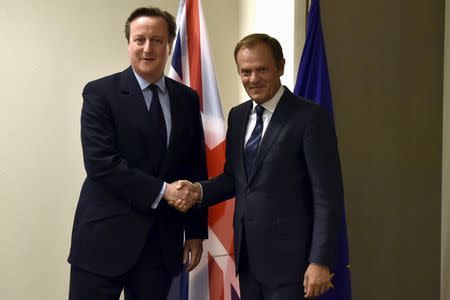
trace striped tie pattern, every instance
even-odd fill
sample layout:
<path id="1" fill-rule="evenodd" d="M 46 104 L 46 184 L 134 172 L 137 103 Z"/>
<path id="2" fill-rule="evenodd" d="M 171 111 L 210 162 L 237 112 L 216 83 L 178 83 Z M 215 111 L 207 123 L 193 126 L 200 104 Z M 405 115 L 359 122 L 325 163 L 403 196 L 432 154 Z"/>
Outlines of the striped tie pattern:
<path id="1" fill-rule="evenodd" d="M 244 152 L 244 156 L 246 168 L 247 175 L 249 175 L 252 171 L 259 144 L 262 136 L 263 126 L 263 121 L 262 116 L 265 109 L 260 105 L 256 105 L 255 109 L 257 116 L 256 124 L 252 132 L 250 137 L 245 146 Z"/>

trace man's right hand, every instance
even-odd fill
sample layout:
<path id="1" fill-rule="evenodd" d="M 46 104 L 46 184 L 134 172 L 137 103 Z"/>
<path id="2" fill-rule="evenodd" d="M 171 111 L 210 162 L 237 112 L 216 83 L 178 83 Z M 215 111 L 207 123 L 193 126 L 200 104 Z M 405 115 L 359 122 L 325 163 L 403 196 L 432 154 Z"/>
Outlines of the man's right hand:
<path id="1" fill-rule="evenodd" d="M 304 275 L 304 279 L 303 286 L 304 286 L 305 298 L 309 299 L 317 297 L 323 294 L 330 289 L 334 287 L 331 280 L 334 274 L 330 274 L 330 269 L 326 266 L 314 263 L 310 263 Z"/>
<path id="2" fill-rule="evenodd" d="M 193 206 L 197 203 L 200 198 L 201 194 L 201 188 L 198 183 L 194 184 L 186 180 L 180 180 L 167 185 L 166 190 L 163 197 L 171 206 L 182 212 L 186 212 Z"/>

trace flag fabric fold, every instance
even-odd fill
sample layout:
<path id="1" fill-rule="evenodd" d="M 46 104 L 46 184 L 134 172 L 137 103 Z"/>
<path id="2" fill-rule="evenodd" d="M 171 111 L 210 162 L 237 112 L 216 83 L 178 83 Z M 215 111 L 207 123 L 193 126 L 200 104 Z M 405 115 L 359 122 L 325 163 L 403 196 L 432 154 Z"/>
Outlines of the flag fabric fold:
<path id="1" fill-rule="evenodd" d="M 224 120 L 207 33 L 201 0 L 181 0 L 177 16 L 177 23 L 178 31 L 169 72 L 169 77 L 190 87 L 196 91 L 200 98 L 200 105 L 205 138 L 208 173 L 208 177 L 211 178 L 221 174 L 225 160 L 225 138 L 226 134 Z M 204 254 L 198 267 L 190 273 L 182 274 L 178 293 L 171 293 L 173 299 L 180 299 L 239 300 L 239 285 L 235 273 L 235 265 L 233 253 L 233 230 L 232 221 L 234 209 L 234 200 L 229 200 L 209 208 L 208 227 L 209 238 L 204 243 Z"/>
<path id="2" fill-rule="evenodd" d="M 294 90 L 294 94 L 316 102 L 323 107 L 329 112 L 330 118 L 334 119 L 334 115 L 326 55 L 325 47 L 320 15 L 320 9 L 319 0 L 312 0 L 307 23 L 307 33 L 304 48 L 302 54 Z M 336 265 L 334 270 L 335 274 L 332 280 L 335 288 L 318 298 L 324 300 L 351 300 L 351 288 L 350 275 L 349 254 L 346 225 L 345 210 L 342 210 L 342 225 L 339 233 L 336 257 Z"/>

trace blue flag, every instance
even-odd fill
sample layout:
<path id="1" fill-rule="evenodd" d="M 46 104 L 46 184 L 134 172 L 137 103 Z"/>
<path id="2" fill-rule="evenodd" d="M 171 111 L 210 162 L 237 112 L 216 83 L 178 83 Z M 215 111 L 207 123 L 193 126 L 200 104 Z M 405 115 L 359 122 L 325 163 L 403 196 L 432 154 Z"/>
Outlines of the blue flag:
<path id="1" fill-rule="evenodd" d="M 321 22 L 319 0 L 312 0 L 307 23 L 307 34 L 294 90 L 294 94 L 311 100 L 317 103 L 323 107 L 329 112 L 330 118 L 334 119 L 331 91 L 326 55 Z M 351 293 L 350 272 L 347 235 L 345 215 L 345 209 L 342 212 L 342 225 L 339 234 L 336 257 L 336 265 L 333 271 L 335 274 L 332 280 L 334 288 L 329 290 L 326 294 L 320 297 L 321 300 L 351 300 Z"/>

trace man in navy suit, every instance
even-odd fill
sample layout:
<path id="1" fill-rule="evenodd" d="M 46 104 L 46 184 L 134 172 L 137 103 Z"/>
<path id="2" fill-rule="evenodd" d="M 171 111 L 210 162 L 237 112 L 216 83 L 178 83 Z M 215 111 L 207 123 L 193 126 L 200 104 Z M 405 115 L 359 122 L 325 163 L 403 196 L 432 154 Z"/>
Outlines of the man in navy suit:
<path id="1" fill-rule="evenodd" d="M 133 10 L 126 23 L 125 30 L 131 66 L 123 71 L 88 83 L 83 92 L 83 106 L 81 116 L 81 136 L 85 168 L 87 173 L 81 192 L 74 221 L 70 254 L 71 271 L 69 300 L 107 300 L 118 299 L 123 289 L 127 300 L 166 299 L 172 278 L 180 273 L 184 258 L 190 271 L 198 264 L 202 253 L 202 242 L 207 236 L 207 217 L 205 209 L 194 209 L 184 215 L 167 204 L 180 196 L 173 181 L 179 178 L 187 178 L 194 181 L 207 179 L 204 142 L 200 112 L 199 97 L 193 90 L 164 76 L 163 72 L 175 36 L 176 26 L 173 15 L 154 7 Z"/>
<path id="2" fill-rule="evenodd" d="M 265 34 L 253 34 L 244 38 L 236 45 L 234 55 L 241 82 L 251 99 L 233 108 L 229 113 L 227 134 L 226 161 L 222 174 L 211 180 L 193 184 L 187 181 L 181 181 L 179 186 L 185 194 L 172 204 L 184 212 L 198 200 L 203 208 L 236 196 L 234 227 L 235 255 L 241 290 L 242 300 L 295 300 L 320 296 L 331 287 L 331 271 L 334 261 L 340 214 L 343 204 L 343 191 L 339 158 L 335 131 L 325 111 L 316 104 L 294 95 L 285 87 L 281 85 L 280 78 L 283 74 L 285 61 L 281 46 L 277 40 Z"/>

